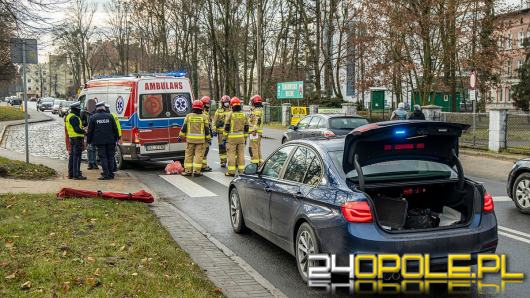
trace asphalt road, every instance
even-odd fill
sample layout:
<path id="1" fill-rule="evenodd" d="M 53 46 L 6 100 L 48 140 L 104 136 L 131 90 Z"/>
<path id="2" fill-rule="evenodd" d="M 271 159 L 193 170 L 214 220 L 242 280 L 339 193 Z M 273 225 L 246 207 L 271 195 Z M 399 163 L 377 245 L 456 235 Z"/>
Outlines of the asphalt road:
<path id="1" fill-rule="evenodd" d="M 201 225 L 212 235 L 233 251 L 284 293 L 290 297 L 321 297 L 326 293 L 318 289 L 311 289 L 300 279 L 293 257 L 258 235 L 253 233 L 242 235 L 233 233 L 229 221 L 228 210 L 227 187 L 229 180 L 223 176 L 224 170 L 219 167 L 217 149 L 212 149 L 208 157 L 209 163 L 214 170 L 208 177 L 190 178 L 179 176 L 165 177 L 163 170 L 165 165 L 161 163 L 143 164 L 134 165 L 130 170 L 163 199 L 177 207 Z M 476 157 L 462 157 L 465 171 L 468 176 L 483 183 L 496 199 L 495 210 L 499 225 L 499 244 L 497 252 L 508 255 L 509 265 L 508 269 L 512 272 L 523 272 L 527 276 L 530 272 L 530 259 L 528 255 L 530 244 L 530 215 L 521 214 L 514 206 L 513 202 L 506 200 L 505 178 L 511 164 L 501 163 L 495 164 Z M 530 290 L 530 285 L 524 282 L 520 284 L 507 284 L 502 297 L 527 297 Z M 280 145 L 280 141 L 275 139 L 263 139 L 263 150 L 265 157 Z M 61 118 L 53 115 L 56 121 L 39 124 L 38 128 L 53 131 L 62 128 Z M 52 136 L 56 134 L 41 134 L 40 138 L 32 139 L 35 146 L 49 146 L 52 142 L 43 136 Z M 479 296 L 476 291 L 471 291 L 471 296 Z M 497 278 L 492 282 L 500 282 Z M 215 142 L 212 148 L 216 148 Z"/>

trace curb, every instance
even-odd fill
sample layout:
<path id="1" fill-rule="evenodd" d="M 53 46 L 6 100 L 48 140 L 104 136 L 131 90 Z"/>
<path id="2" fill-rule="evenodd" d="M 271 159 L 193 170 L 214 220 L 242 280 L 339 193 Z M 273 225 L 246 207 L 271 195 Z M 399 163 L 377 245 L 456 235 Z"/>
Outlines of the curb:
<path id="1" fill-rule="evenodd" d="M 8 128 L 12 127 L 13 126 L 23 125 L 25 124 L 24 121 L 21 123 L 16 123 L 8 124 L 4 125 L 2 131 L 0 131 L 0 144 L 2 144 L 4 135 Z M 47 118 L 48 119 L 43 119 L 32 121 L 29 118 L 28 121 L 28 125 L 31 124 L 44 122 L 53 121 L 53 118 L 42 113 L 41 113 L 43 116 Z"/>
<path id="2" fill-rule="evenodd" d="M 515 162 L 527 156 L 509 155 L 508 155 L 500 153 L 494 153 L 489 151 L 473 150 L 462 148 L 460 148 L 460 154 L 470 156 L 480 157 L 484 157 L 499 160 L 504 161 Z"/>
<path id="3" fill-rule="evenodd" d="M 182 217 L 201 234 L 230 259 L 233 261 L 244 271 L 258 283 L 268 291 L 272 296 L 282 298 L 287 297 L 281 290 L 277 288 L 245 261 L 208 232 L 202 226 L 187 215 L 175 205 L 165 201 L 169 204 L 174 207 L 177 213 Z M 139 186 L 152 194 L 156 200 L 162 200 L 157 193 L 152 190 L 139 179 L 136 174 L 130 172 L 129 175 L 138 181 Z"/>

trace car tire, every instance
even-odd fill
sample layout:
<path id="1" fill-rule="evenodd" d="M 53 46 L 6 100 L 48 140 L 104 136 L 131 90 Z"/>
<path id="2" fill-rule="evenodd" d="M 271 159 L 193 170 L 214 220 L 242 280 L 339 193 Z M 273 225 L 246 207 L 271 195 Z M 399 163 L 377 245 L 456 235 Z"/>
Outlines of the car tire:
<path id="1" fill-rule="evenodd" d="M 234 188 L 230 191 L 229 198 L 229 211 L 230 221 L 234 232 L 239 234 L 247 232 L 248 230 L 245 224 L 242 210 L 241 205 L 239 194 L 236 188 Z"/>
<path id="2" fill-rule="evenodd" d="M 128 162 L 123 159 L 123 155 L 121 151 L 120 146 L 117 146 L 116 149 L 115 156 L 117 168 L 119 170 L 123 170 L 127 169 L 128 163 Z"/>
<path id="3" fill-rule="evenodd" d="M 530 173 L 521 173 L 517 178 L 514 183 L 512 187 L 512 198 L 516 206 L 521 212 L 526 214 L 530 214 Z"/>
<path id="4" fill-rule="evenodd" d="M 281 144 L 283 144 L 287 142 L 287 138 L 285 137 L 283 137 L 281 141 Z"/>
<path id="5" fill-rule="evenodd" d="M 300 275 L 304 282 L 307 282 L 308 278 L 307 275 L 310 262 L 307 259 L 310 254 L 318 254 L 320 251 L 317 237 L 312 227 L 308 223 L 304 222 L 300 226 L 297 232 L 295 240 L 295 254 L 297 267 Z"/>

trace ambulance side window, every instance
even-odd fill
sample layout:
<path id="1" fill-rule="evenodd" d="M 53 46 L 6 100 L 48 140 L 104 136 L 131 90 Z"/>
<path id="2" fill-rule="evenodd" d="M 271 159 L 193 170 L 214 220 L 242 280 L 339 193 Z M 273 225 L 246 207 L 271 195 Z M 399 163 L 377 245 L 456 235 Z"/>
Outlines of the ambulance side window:
<path id="1" fill-rule="evenodd" d="M 164 98 L 163 94 L 144 94 L 140 96 L 140 115 L 142 119 L 161 118 L 165 118 L 165 112 L 166 108 L 164 102 Z"/>
<path id="2" fill-rule="evenodd" d="M 169 110 L 172 118 L 175 117 L 183 117 L 189 113 L 191 112 L 191 97 L 189 93 L 177 93 L 173 94 L 170 94 L 168 106 L 169 104 Z"/>

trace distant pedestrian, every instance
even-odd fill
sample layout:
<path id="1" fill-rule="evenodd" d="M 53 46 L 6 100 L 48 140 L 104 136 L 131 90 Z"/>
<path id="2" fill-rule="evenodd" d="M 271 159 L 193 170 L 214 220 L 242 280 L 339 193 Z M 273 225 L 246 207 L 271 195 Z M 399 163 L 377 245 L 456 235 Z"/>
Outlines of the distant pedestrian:
<path id="1" fill-rule="evenodd" d="M 97 161 L 96 157 L 97 151 L 96 147 L 88 143 L 87 148 L 88 170 L 99 169 L 97 165 Z M 87 106 L 85 106 L 85 108 L 81 114 L 81 117 L 83 124 L 84 127 L 88 127 L 90 117 L 94 114 L 93 113 L 89 111 Z"/>
<path id="2" fill-rule="evenodd" d="M 68 166 L 68 178 L 78 180 L 86 180 L 86 177 L 82 176 L 80 171 L 81 161 L 81 157 L 83 149 L 84 140 L 85 132 L 83 128 L 83 124 L 80 117 L 80 102 L 75 102 L 70 107 L 70 113 L 66 116 L 65 120 L 65 124 L 69 139 L 70 144 L 70 148 Z"/>
<path id="3" fill-rule="evenodd" d="M 106 112 L 111 114 L 115 121 L 118 131 L 118 143 L 121 138 L 122 136 L 121 126 L 118 115 L 110 111 L 110 105 L 106 104 L 105 105 Z M 113 162 L 113 172 L 117 172 L 118 170 L 116 159 L 114 157 Z M 119 150 L 119 148 L 117 144 L 115 150 Z"/>
<path id="4" fill-rule="evenodd" d="M 408 119 L 411 120 L 425 120 L 425 116 L 422 111 L 420 105 L 414 105 L 414 111 L 410 114 Z"/>
<path id="5" fill-rule="evenodd" d="M 406 120 L 407 118 L 407 113 L 405 109 L 405 106 L 403 102 L 401 102 L 398 104 L 398 108 L 392 112 L 392 114 L 390 118 L 390 120 Z"/>
<path id="6" fill-rule="evenodd" d="M 106 112 L 105 106 L 105 102 L 98 102 L 96 105 L 96 112 L 90 119 L 88 128 L 87 139 L 88 143 L 97 146 L 98 155 L 103 171 L 99 180 L 107 180 L 114 179 L 113 166 L 114 168 L 115 149 L 119 136 L 117 125 L 112 115 Z"/>

